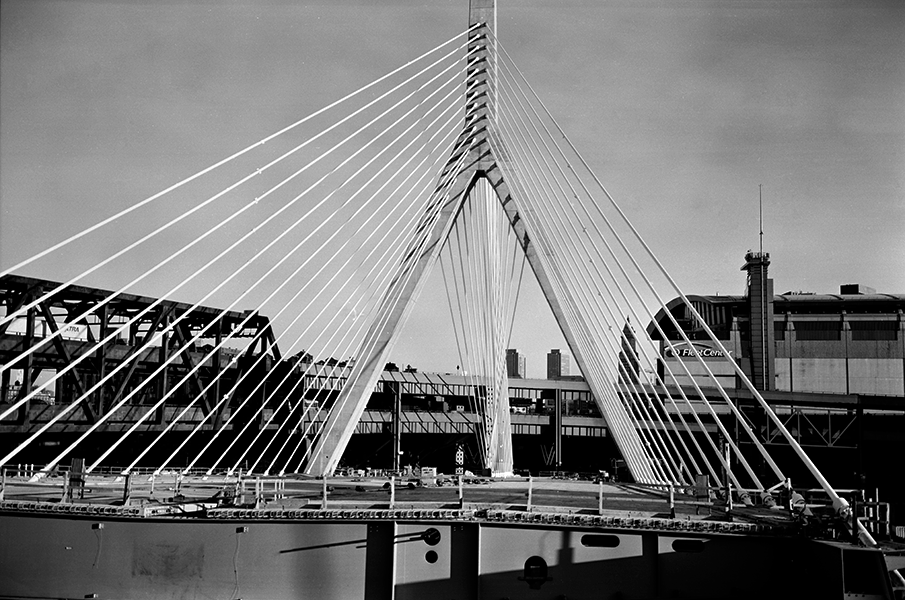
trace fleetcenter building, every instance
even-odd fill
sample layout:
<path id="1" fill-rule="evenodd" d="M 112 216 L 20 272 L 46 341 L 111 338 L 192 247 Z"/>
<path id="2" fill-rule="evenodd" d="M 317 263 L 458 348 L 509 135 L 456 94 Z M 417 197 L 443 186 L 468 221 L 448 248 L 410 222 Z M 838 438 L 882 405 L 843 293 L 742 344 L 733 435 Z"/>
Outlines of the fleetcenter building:
<path id="1" fill-rule="evenodd" d="M 769 391 L 897 397 L 905 401 L 905 294 L 880 293 L 860 284 L 840 285 L 839 294 L 794 293 L 774 294 L 772 280 L 768 278 L 769 253 L 748 252 L 743 269 L 748 275 L 748 293 L 744 296 L 688 296 L 691 303 L 721 343 L 759 390 Z M 670 318 L 661 310 L 648 328 L 648 334 L 660 341 L 660 370 L 664 364 L 677 367 L 676 361 L 682 360 L 693 377 L 704 372 L 695 356 L 705 358 L 725 389 L 741 387 L 730 365 L 724 363 L 722 350 L 712 342 L 699 321 L 695 319 L 679 297 L 666 305 L 675 320 L 688 334 L 692 347 L 682 340 Z M 681 379 L 682 368 L 672 368 L 680 383 L 691 383 Z"/>

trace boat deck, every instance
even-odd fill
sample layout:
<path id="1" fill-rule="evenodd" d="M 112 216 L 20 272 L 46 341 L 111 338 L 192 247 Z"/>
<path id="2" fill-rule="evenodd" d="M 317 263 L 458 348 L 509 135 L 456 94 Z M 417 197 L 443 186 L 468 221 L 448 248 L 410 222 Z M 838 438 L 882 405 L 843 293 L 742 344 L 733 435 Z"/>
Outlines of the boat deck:
<path id="1" fill-rule="evenodd" d="M 343 520 L 347 519 L 410 520 L 472 520 L 538 524 L 733 533 L 784 533 L 795 520 L 783 511 L 733 506 L 692 495 L 683 489 L 652 489 L 636 485 L 547 478 L 465 478 L 462 483 L 452 479 L 424 485 L 416 479 L 338 477 L 325 480 L 301 477 L 182 476 L 174 472 L 151 476 L 91 475 L 81 478 L 8 473 L 4 481 L 0 510 L 145 518 L 186 518 L 240 520 Z"/>
<path id="2" fill-rule="evenodd" d="M 453 597 L 458 599 L 520 597 L 543 586 L 545 597 L 598 597 L 602 588 L 608 597 L 643 598 L 690 597 L 714 600 L 729 597 L 755 600 L 774 593 L 777 579 L 793 597 L 841 597 L 846 569 L 868 570 L 861 597 L 892 600 L 883 552 L 821 537 L 804 536 L 792 511 L 747 506 L 738 508 L 686 493 L 692 490 L 656 490 L 635 485 L 539 478 L 468 479 L 442 485 L 382 478 L 341 478 L 189 476 L 167 473 L 151 478 L 147 474 L 33 477 L 30 473 L 6 473 L 0 504 L 0 589 L 28 597 L 82 597 L 183 598 L 188 588 L 206 597 L 242 597 L 246 594 L 270 598 L 404 598 Z"/>

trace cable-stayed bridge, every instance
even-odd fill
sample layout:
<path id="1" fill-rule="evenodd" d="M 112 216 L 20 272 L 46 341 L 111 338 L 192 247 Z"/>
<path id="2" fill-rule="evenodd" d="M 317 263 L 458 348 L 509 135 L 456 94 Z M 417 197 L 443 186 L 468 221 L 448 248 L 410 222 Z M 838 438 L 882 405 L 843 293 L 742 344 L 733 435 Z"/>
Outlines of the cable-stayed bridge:
<path id="1" fill-rule="evenodd" d="M 844 497 L 827 480 L 759 391 L 769 379 L 767 339 L 752 326 L 749 357 L 738 356 L 743 340 L 733 335 L 734 357 L 660 261 L 568 137 L 497 38 L 494 0 L 472 0 L 467 29 L 360 88 L 118 211 L 94 216 L 96 223 L 0 271 L 0 594 L 18 597 L 426 598 L 584 597 L 643 598 L 894 597 L 888 572 L 902 565 L 901 549 L 879 548 Z M 584 381 L 545 382 L 596 403 L 596 431 L 612 439 L 630 473 L 630 485 L 515 477 L 513 439 L 526 425 L 511 409 L 524 404 L 530 383 L 509 380 L 505 357 L 526 285 L 540 290 Z M 495 481 L 440 478 L 428 467 L 417 479 L 402 471 L 334 478 L 357 430 L 391 431 L 398 444 L 402 395 L 453 401 L 457 410 L 409 419 L 475 439 L 472 463 Z M 457 345 L 455 375 L 388 368 L 403 331 L 430 344 L 448 328 Z M 769 254 L 746 255 L 751 308 L 763 307 Z M 419 304 L 436 297 L 433 326 L 405 330 Z M 819 490 L 794 489 L 788 473 Z"/>
<path id="2" fill-rule="evenodd" d="M 678 363 L 679 371 L 657 369 L 658 337 L 646 335 L 646 324 L 681 290 L 557 124 L 496 37 L 494 3 L 474 1 L 467 30 L 360 89 L 185 178 L 2 272 L 8 283 L 48 261 L 71 264 L 68 278 L 50 286 L 16 288 L 0 322 L 3 334 L 17 337 L 2 366 L 4 382 L 21 373 L 22 382 L 0 411 L 0 421 L 28 414 L 28 406 L 62 385 L 71 392 L 48 420 L 3 449 L 0 465 L 15 464 L 62 423 L 77 418 L 86 425 L 42 467 L 45 473 L 82 452 L 88 456 L 87 472 L 97 469 L 167 409 L 167 421 L 147 444 L 130 455 L 124 474 L 136 468 L 234 470 L 252 456 L 256 473 L 330 474 L 336 469 L 406 321 L 430 279 L 442 281 L 462 367 L 470 386 L 469 408 L 479 415 L 480 466 L 498 476 L 512 473 L 513 463 L 505 355 L 523 278 L 535 278 L 636 482 L 690 486 L 702 475 L 715 487 L 726 477 L 735 489 L 765 494 L 787 483 L 787 474 L 766 449 L 752 420 L 770 420 L 841 513 L 847 508 L 691 304 L 687 307 L 756 401 L 744 410 L 730 398 L 700 355 Z M 136 420 L 100 452 L 84 452 L 121 410 L 133 411 Z M 37 369 L 35 358 L 51 346 L 67 361 L 57 369 Z M 81 248 L 109 248 L 102 261 L 83 262 Z M 78 286 L 111 290 L 102 297 L 78 296 Z M 105 351 L 122 344 L 121 359 L 107 365 Z M 173 436 L 190 415 L 193 423 L 187 436 Z M 690 373 L 696 368 L 711 380 L 702 387 Z M 676 321 L 677 344 L 692 341 Z M 161 447 L 169 450 L 161 463 L 148 463 Z M 117 231 L 138 231 L 133 239 L 120 240 Z M 165 290 L 155 297 L 140 294 L 145 289 Z M 141 358 L 156 352 L 154 368 Z"/>

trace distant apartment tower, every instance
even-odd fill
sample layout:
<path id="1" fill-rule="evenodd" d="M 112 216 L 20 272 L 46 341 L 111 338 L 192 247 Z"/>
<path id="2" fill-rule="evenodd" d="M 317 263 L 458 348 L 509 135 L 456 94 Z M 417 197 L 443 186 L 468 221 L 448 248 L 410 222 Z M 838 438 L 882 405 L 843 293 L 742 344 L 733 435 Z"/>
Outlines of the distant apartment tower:
<path id="1" fill-rule="evenodd" d="M 507 376 L 510 378 L 525 378 L 526 374 L 526 359 L 524 355 L 520 353 L 518 349 L 507 349 L 506 354 Z"/>
<path id="2" fill-rule="evenodd" d="M 547 379 L 558 379 L 570 376 L 570 356 L 566 354 L 562 354 L 559 349 L 552 349 L 547 356 Z"/>

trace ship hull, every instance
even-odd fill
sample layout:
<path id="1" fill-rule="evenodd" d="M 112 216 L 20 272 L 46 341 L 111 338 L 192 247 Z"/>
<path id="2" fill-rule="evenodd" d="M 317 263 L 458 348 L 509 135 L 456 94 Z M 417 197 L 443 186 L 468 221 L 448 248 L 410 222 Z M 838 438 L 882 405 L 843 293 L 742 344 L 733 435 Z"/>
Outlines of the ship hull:
<path id="1" fill-rule="evenodd" d="M 509 522 L 448 518 L 440 510 L 426 518 L 386 518 L 386 513 L 360 511 L 339 517 L 327 511 L 320 520 L 298 519 L 284 513 L 268 518 L 258 510 L 243 518 L 141 518 L 101 515 L 39 514 L 11 511 L 0 514 L 0 597 L 174 599 L 192 598 L 333 599 L 411 599 L 590 598 L 622 600 L 660 598 L 893 598 L 881 552 L 843 544 L 772 535 L 658 530 L 638 519 L 638 529 L 581 524 Z"/>

